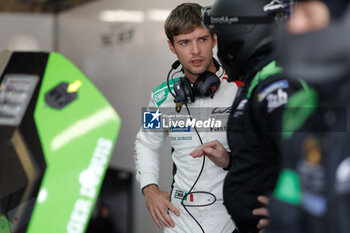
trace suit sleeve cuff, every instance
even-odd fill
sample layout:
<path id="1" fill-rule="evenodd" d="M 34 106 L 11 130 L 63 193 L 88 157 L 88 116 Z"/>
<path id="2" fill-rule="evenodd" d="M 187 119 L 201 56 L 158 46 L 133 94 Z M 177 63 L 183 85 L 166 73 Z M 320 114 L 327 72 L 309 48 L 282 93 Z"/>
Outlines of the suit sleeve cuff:
<path id="1" fill-rule="evenodd" d="M 226 168 L 222 168 L 226 171 L 230 170 L 230 169 L 232 165 L 232 159 L 231 152 L 228 154 L 230 154 L 230 158 L 228 166 Z"/>

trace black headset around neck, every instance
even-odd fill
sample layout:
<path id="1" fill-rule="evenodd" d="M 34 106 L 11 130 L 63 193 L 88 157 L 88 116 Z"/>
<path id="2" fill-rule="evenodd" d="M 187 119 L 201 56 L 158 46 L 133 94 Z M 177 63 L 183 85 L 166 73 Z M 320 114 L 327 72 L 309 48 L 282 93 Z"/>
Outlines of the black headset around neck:
<path id="1" fill-rule="evenodd" d="M 175 103 L 181 103 L 186 104 L 195 102 L 195 97 L 209 97 L 209 96 L 213 97 L 216 91 L 220 85 L 220 81 L 218 76 L 214 73 L 209 71 L 205 71 L 205 72 L 201 74 L 192 86 L 187 77 L 181 77 L 178 81 L 174 83 L 174 88 L 175 94 L 171 91 L 169 83 L 169 79 L 171 72 L 179 67 L 180 63 L 177 59 L 172 65 L 167 77 L 167 83 L 169 91 L 175 99 L 174 100 Z M 214 64 L 219 71 L 220 65 L 214 57 L 213 59 Z"/>

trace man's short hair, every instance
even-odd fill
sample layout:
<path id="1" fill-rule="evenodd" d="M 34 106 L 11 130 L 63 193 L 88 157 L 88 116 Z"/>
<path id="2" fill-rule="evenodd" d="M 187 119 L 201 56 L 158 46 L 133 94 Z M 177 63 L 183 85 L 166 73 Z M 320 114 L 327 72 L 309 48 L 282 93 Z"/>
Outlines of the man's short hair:
<path id="1" fill-rule="evenodd" d="M 180 34 L 184 34 L 192 32 L 195 28 L 202 25 L 202 13 L 201 11 L 203 7 L 196 3 L 184 3 L 179 5 L 173 10 L 172 10 L 170 14 L 167 18 L 164 25 L 165 32 L 167 37 L 173 45 L 174 41 L 173 37 Z"/>

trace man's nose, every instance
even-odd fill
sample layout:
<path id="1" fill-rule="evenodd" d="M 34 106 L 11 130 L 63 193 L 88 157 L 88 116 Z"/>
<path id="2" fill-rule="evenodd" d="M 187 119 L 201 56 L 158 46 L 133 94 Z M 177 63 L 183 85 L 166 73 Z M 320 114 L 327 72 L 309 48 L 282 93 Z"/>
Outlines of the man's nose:
<path id="1" fill-rule="evenodd" d="M 200 52 L 200 47 L 198 43 L 197 42 L 193 42 L 192 45 L 192 54 L 199 54 Z"/>

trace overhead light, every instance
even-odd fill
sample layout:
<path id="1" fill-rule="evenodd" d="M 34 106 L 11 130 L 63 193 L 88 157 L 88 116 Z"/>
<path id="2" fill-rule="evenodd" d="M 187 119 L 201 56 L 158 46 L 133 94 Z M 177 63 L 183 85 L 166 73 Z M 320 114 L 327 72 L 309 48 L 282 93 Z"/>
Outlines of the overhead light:
<path id="1" fill-rule="evenodd" d="M 148 10 L 147 13 L 147 20 L 152 21 L 165 21 L 169 14 L 170 14 L 171 10 L 155 9 L 153 10 Z"/>
<path id="2" fill-rule="evenodd" d="M 99 18 L 101 21 L 108 22 L 131 22 L 140 23 L 144 21 L 145 19 L 145 13 L 142 11 L 137 11 L 119 10 L 106 10 L 102 12 L 101 12 L 99 16 Z"/>

